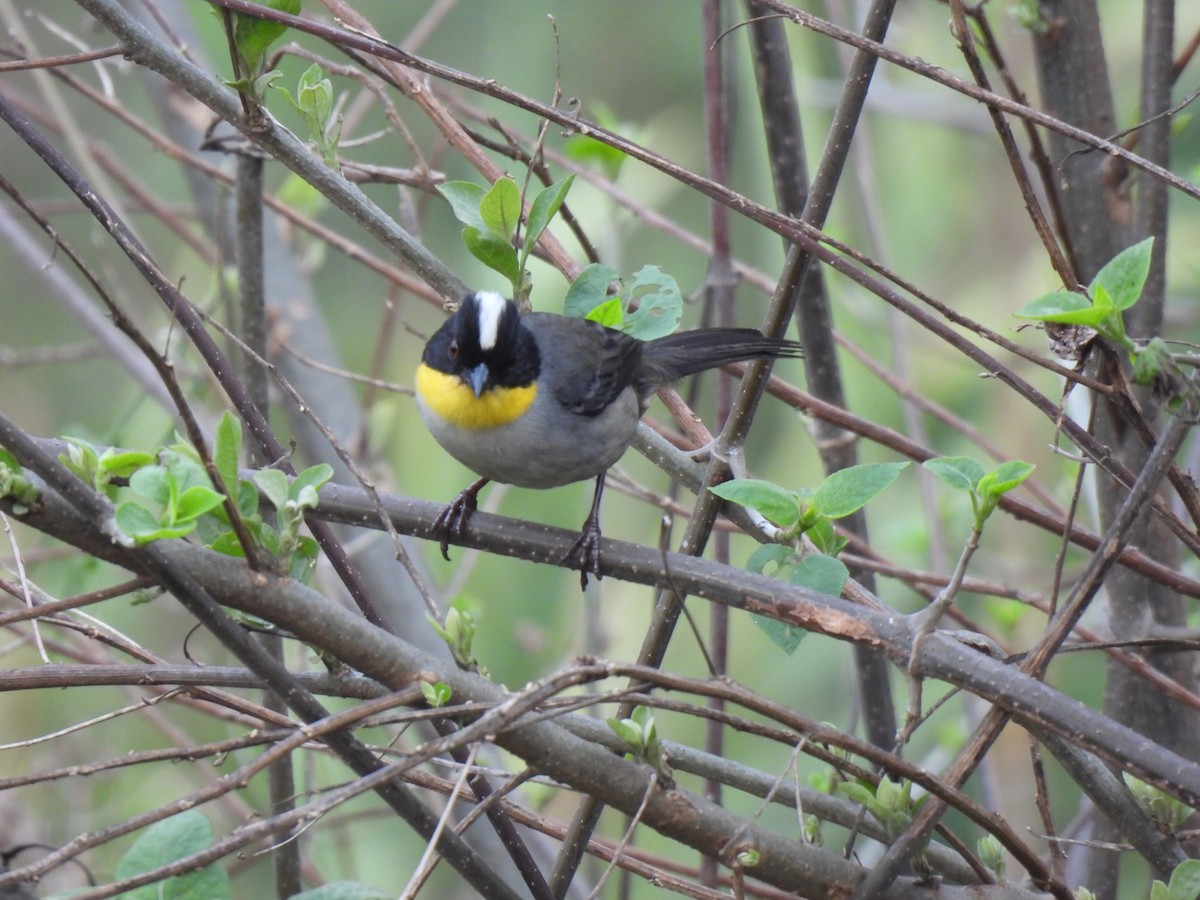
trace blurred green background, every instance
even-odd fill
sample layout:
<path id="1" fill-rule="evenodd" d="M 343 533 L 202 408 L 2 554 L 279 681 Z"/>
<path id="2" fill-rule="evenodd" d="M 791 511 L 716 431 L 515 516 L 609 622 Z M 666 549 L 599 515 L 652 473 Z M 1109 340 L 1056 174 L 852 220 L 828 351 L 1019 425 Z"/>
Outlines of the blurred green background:
<path id="1" fill-rule="evenodd" d="M 1018 332 L 1011 312 L 1056 285 L 981 105 L 884 63 L 827 229 L 966 315 L 1041 352 L 1045 338 L 1033 328 Z M 593 3 L 498 0 L 436 5 L 445 12 L 415 52 L 547 102 L 560 87 L 585 119 L 609 115 L 619 131 L 681 166 L 706 172 L 699 4 L 674 0 Z M 35 348 L 95 343 L 44 280 L 43 266 L 71 270 L 43 239 L 39 256 L 0 240 L 0 343 L 22 363 L 0 366 L 0 408 L 31 432 L 146 449 L 169 440 L 175 425 L 103 352 L 75 361 L 28 365 L 22 355 Z M 435 586 L 470 565 L 458 596 L 478 620 L 477 654 L 498 682 L 519 687 L 584 652 L 630 660 L 636 656 L 654 601 L 650 590 L 609 580 L 582 596 L 573 572 L 455 551 L 450 564 L 426 546 L 421 560 Z M 1075 467 L 1052 454 L 1053 425 L 933 336 L 896 318 L 878 298 L 832 274 L 829 279 L 839 333 L 865 355 L 993 441 L 1002 456 L 1037 463 L 1037 482 L 1066 503 Z M 117 166 L 93 170 L 117 195 L 162 267 L 196 303 L 222 315 L 226 275 L 149 216 L 118 174 L 189 222 L 192 201 L 178 164 L 93 102 L 51 78 L 22 73 L 0 83 L 71 127 L 59 143 L 79 165 L 81 150 L 102 150 Z M 636 161 L 626 163 L 614 184 L 635 209 L 579 179 L 567 202 L 608 264 L 627 275 L 650 263 L 674 275 L 687 297 L 700 294 L 709 258 L 680 234 L 709 235 L 709 201 Z M 398 322 L 377 375 L 407 388 L 423 343 L 443 314 L 428 302 L 392 294 L 378 274 L 294 231 L 289 236 L 347 371 L 370 373 L 387 301 L 396 302 Z M 0 133 L 1 169 L 90 263 L 145 331 L 178 353 L 179 370 L 210 422 L 221 403 L 165 312 L 118 252 L 25 147 Z M 56 844 L 196 787 L 197 776 L 184 766 L 158 766 L 149 779 L 136 768 L 0 794 L 0 832 Z M 787 657 L 743 614 L 733 614 L 729 676 L 812 719 L 854 730 L 859 722 L 847 646 L 812 636 Z M 437 448 L 405 393 L 370 393 L 364 456 L 381 489 L 446 502 L 474 477 Z M 64 766 L 171 743 L 180 733 L 197 742 L 236 733 L 238 727 L 165 703 L 151 715 L 127 716 L 66 739 L 0 752 L 0 777 Z M 337 812 L 347 828 L 318 827 L 306 847 L 325 876 L 401 886 L 422 849 L 368 798 Z M 733 29 L 721 41 L 731 63 L 732 187 L 760 203 L 774 205 L 744 29 Z M 464 251 L 450 208 L 435 195 L 376 184 L 365 189 L 465 280 L 481 289 L 505 286 Z M 970 574 L 1046 595 L 1058 540 L 1000 517 L 991 523 Z M 767 400 L 747 447 L 751 473 L 793 487 L 816 484 L 822 473 L 801 417 Z M 910 469 L 868 512 L 875 549 L 902 566 L 945 571 L 946 560 L 930 559 L 930 525 L 920 505 L 917 472 Z M 0 693 L 5 742 L 28 740 L 132 701 L 124 690 Z M 790 27 L 810 165 L 818 160 L 846 56 L 827 39 Z M 1194 202 L 1176 197 L 1168 259 L 1171 337 L 1197 338 L 1195 253 L 1200 222 Z M 112 627 L 172 660 L 183 661 L 189 619 L 166 598 L 138 607 L 121 598 L 90 610 Z M 1121 126 L 1136 120 L 1140 5 L 1112 0 L 1100 4 Z M 941 3 L 901 3 L 888 44 L 966 77 Z M 110 42 L 74 4 L 54 1 L 0 11 L 10 33 L 22 22 L 38 55 L 70 51 L 55 28 L 97 47 Z M 52 552 L 37 535 L 16 531 L 32 579 L 57 597 L 112 581 L 99 565 Z M 575 529 L 588 511 L 590 484 L 545 492 L 506 490 L 498 504 L 504 514 Z M 843 353 L 850 408 L 859 416 L 902 431 L 901 401 L 859 362 Z M 1015 602 L 964 595 L 959 608 L 1017 650 L 1044 621 Z M 375 105 L 343 136 L 346 157 L 383 166 L 414 166 L 408 143 L 390 132 L 359 146 L 349 142 L 388 127 Z M 602 515 L 606 536 L 655 545 L 661 518 L 654 508 L 610 489 Z M 955 699 L 919 735 L 910 757 L 936 770 L 978 712 Z M 407 101 L 393 92 L 395 107 L 430 166 L 447 177 L 480 180 Z M 780 238 L 734 216 L 735 257 L 771 284 L 785 257 Z M 404 43 L 435 4 L 364 1 L 354 4 L 391 42 Z M 1023 734 L 1010 734 L 990 765 L 1008 770 L 1000 810 L 1019 822 L 1036 821 L 1012 772 L 1028 770 Z M 540 125 L 532 116 L 451 86 L 434 85 L 446 100 L 530 137 Z M 990 7 L 1014 76 L 1035 97 L 1028 38 L 1001 4 Z M 1055 666 L 1051 681 L 1091 704 L 1100 699 L 1102 659 L 1080 656 Z M 790 750 L 729 733 L 727 755 L 772 773 L 786 766 Z M 138 76 L 119 64 L 106 64 L 120 106 L 157 124 Z M 963 498 L 938 491 L 936 517 L 952 555 L 970 527 Z M 202 54 L 220 61 L 226 45 L 217 20 L 202 2 L 179 3 L 198 33 Z M 1181 119 L 1175 142 L 1175 171 L 1193 177 L 1200 159 L 1200 129 Z M 534 264 L 534 306 L 557 312 L 567 284 L 557 272 Z M 688 629 L 679 630 L 665 666 L 703 678 L 705 666 Z M 940 454 L 986 456 L 962 435 L 927 417 L 928 442 Z M 737 291 L 739 325 L 759 324 L 768 296 L 748 278 Z M 670 739 L 701 746 L 702 726 L 694 719 L 662 713 L 659 730 Z M 632 453 L 619 470 L 656 493 L 668 490 L 667 477 Z M 1046 371 L 1007 356 L 1003 360 L 1052 398 L 1061 387 Z M 317 219 L 378 254 L 378 246 L 328 206 Z M 255 896 L 269 868 L 260 860 L 246 862 L 234 895 Z M 902 610 L 916 609 L 917 597 L 900 583 L 882 581 L 879 593 Z M 10 635 L 4 666 L 36 665 L 33 648 Z M 713 375 L 702 378 L 695 407 L 712 429 Z M 224 660 L 214 643 L 200 636 L 186 646 L 194 659 Z M 302 123 L 281 97 L 270 99 L 270 110 L 301 135 Z M 646 847 L 692 864 L 695 857 L 646 833 Z M 1200 28 L 1200 7 L 1179 8 L 1178 34 Z M 292 57 L 279 65 L 289 90 L 309 62 Z M 323 759 L 308 759 L 314 781 L 345 776 Z M 88 857 L 97 873 L 112 872 L 115 844 Z M 795 814 L 775 807 L 763 822 L 793 831 Z M 735 535 L 730 560 L 740 566 L 755 544 Z M 759 801 L 726 791 L 730 807 L 749 814 Z M 567 137 L 552 126 L 545 141 L 549 153 L 562 153 Z M 802 364 L 785 361 L 775 374 L 801 384 Z M 863 461 L 893 461 L 893 452 L 863 444 Z M 1068 820 L 1077 797 L 1058 793 L 1056 815 Z M 269 190 L 283 188 L 288 172 L 268 163 Z M 442 871 L 431 896 L 450 896 L 452 877 Z M 709 610 L 695 599 L 688 605 L 704 633 Z M 851 4 L 833 3 L 827 14 L 845 24 Z M 241 813 L 227 806 L 216 826 L 228 829 Z M 305 37 L 300 43 L 343 64 L 347 61 Z M 246 800 L 262 808 L 264 786 L 254 783 Z M 294 665 L 314 665 L 302 647 L 291 649 Z M 618 837 L 624 823 L 609 812 L 606 833 Z M 357 93 L 352 80 L 334 77 L 336 91 Z M 103 87 L 90 66 L 71 73 Z M 638 214 L 643 209 L 672 224 L 662 229 Z M 560 801 L 547 812 L 566 819 L 571 809 Z M 570 251 L 577 249 L 564 228 L 554 227 Z M 1096 513 L 1085 503 L 1081 516 L 1092 527 Z M 802 780 L 819 767 L 801 759 Z M 683 327 L 700 323 L 697 303 Z M 497 158 L 520 181 L 521 167 Z"/>

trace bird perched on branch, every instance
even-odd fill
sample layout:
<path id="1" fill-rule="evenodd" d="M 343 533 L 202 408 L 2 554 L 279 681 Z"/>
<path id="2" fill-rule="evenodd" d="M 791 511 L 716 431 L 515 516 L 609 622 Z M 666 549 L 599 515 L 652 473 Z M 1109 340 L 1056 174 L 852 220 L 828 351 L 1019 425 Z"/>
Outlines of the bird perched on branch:
<path id="1" fill-rule="evenodd" d="M 802 356 L 801 344 L 765 336 L 752 329 L 699 328 L 646 342 L 591 321 L 545 313 L 521 314 L 516 304 L 495 292 L 481 291 L 468 295 L 427 343 L 416 374 L 416 398 L 422 418 L 436 440 L 450 454 L 481 477 L 462 492 L 434 523 L 447 559 L 449 538 L 460 537 L 481 489 L 489 480 L 542 490 L 596 477 L 592 508 L 567 559 L 579 568 L 584 586 L 589 572 L 599 576 L 599 506 L 606 472 L 630 445 L 640 418 L 655 390 L 687 375 L 748 359 Z"/>

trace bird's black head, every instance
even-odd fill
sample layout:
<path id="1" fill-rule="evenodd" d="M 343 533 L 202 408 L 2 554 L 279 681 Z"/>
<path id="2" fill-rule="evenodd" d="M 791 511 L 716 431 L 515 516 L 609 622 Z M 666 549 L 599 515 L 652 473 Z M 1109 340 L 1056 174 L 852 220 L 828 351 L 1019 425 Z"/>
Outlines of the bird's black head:
<path id="1" fill-rule="evenodd" d="M 522 326 L 519 308 L 496 292 L 481 291 L 466 296 L 459 308 L 430 339 L 425 348 L 422 361 L 432 368 L 458 377 L 471 386 L 477 396 L 492 387 L 522 387 L 535 381 L 540 368 L 540 357 L 537 345 L 531 333 Z"/>

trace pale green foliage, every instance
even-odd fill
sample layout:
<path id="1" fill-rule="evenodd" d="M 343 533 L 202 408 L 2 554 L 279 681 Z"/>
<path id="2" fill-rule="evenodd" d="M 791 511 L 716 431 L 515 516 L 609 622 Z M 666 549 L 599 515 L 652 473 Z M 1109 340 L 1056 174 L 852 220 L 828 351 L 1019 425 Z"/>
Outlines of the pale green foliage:
<path id="1" fill-rule="evenodd" d="M 315 143 L 327 165 L 335 169 L 340 168 L 337 157 L 342 125 L 341 118 L 334 114 L 334 97 L 332 83 L 318 64 L 314 63 L 300 76 L 294 96 L 281 86 L 274 85 L 288 100 L 304 120 L 308 128 L 311 140 Z"/>
<path id="2" fill-rule="evenodd" d="M 526 264 L 537 242 L 563 203 L 574 179 L 574 175 L 538 191 L 531 203 L 524 236 L 518 250 L 515 240 L 522 214 L 522 202 L 520 190 L 513 178 L 501 177 L 488 190 L 472 182 L 449 181 L 437 188 L 450 204 L 455 216 L 463 225 L 461 236 L 468 250 L 485 265 L 504 276 L 510 282 L 512 298 L 522 305 L 528 297 L 530 288 Z"/>
<path id="3" fill-rule="evenodd" d="M 755 510 L 769 521 L 783 529 L 785 544 L 768 544 L 756 549 L 747 562 L 747 568 L 755 573 L 768 575 L 821 593 L 838 596 L 849 576 L 848 568 L 835 556 L 846 546 L 846 539 L 836 533 L 833 521 L 856 512 L 893 483 L 908 462 L 857 465 L 831 473 L 814 489 L 789 490 L 773 483 L 756 479 L 734 479 L 709 489 L 724 500 Z M 777 620 L 755 615 L 754 622 L 789 655 L 797 648 L 805 632 L 797 627 Z M 807 535 L 819 552 L 802 554 L 790 544 L 802 534 Z"/>
<path id="4" fill-rule="evenodd" d="M 946 485 L 969 494 L 974 516 L 974 528 L 979 531 L 998 505 L 1002 496 L 1017 487 L 1031 475 L 1035 468 L 1032 464 L 1017 460 L 1005 462 L 990 472 L 976 461 L 966 456 L 932 458 L 922 465 Z"/>
<path id="5" fill-rule="evenodd" d="M 1130 349 L 1134 347 L 1125 334 L 1121 312 L 1133 306 L 1139 298 L 1148 276 L 1153 246 L 1153 238 L 1149 238 L 1119 253 L 1096 274 L 1088 288 L 1086 295 L 1072 292 L 1057 292 L 1043 296 L 1029 303 L 1016 313 L 1016 317 L 1066 325 L 1083 325 L 1094 329 L 1111 341 Z"/>
<path id="6" fill-rule="evenodd" d="M 665 772 L 661 743 L 653 715 L 647 707 L 637 705 L 632 712 L 630 717 L 625 719 L 609 718 L 605 721 L 628 748 L 627 757 L 646 763 L 658 771 Z"/>

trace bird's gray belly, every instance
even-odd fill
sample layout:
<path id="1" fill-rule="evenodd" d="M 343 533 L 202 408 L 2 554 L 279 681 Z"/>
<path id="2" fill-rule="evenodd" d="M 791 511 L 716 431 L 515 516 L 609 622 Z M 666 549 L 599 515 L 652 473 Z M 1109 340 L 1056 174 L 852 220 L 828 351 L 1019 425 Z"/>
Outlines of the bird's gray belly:
<path id="1" fill-rule="evenodd" d="M 421 413 L 430 431 L 443 448 L 475 473 L 490 480 L 531 488 L 551 488 L 594 477 L 612 466 L 621 456 L 632 440 L 641 413 L 633 389 L 627 389 L 616 401 L 595 417 L 569 413 L 553 397 L 540 394 L 523 416 L 513 422 L 492 428 L 470 430 L 447 424 L 420 404 Z"/>

